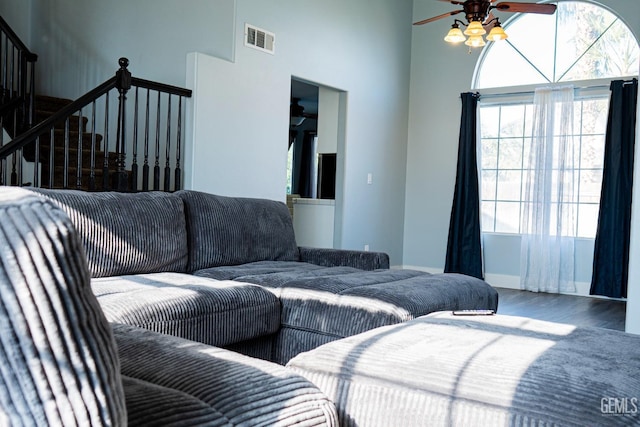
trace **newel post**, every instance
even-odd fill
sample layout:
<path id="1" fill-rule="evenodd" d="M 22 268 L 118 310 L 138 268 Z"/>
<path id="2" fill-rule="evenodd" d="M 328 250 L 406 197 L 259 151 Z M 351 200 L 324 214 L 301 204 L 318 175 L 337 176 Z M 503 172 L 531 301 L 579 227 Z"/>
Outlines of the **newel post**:
<path id="1" fill-rule="evenodd" d="M 123 57 L 119 59 L 120 68 L 116 73 L 116 87 L 119 93 L 119 101 L 116 146 L 116 165 L 117 169 L 115 177 L 114 186 L 116 191 L 129 191 L 128 174 L 125 167 L 126 149 L 125 143 L 126 133 L 126 95 L 131 87 L 131 74 L 127 68 L 129 64 L 129 60 Z"/>

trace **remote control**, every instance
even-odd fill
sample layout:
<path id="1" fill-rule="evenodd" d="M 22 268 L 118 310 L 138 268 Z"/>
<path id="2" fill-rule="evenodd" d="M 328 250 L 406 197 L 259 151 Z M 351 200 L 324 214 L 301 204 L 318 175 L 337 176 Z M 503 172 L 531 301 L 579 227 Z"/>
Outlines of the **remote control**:
<path id="1" fill-rule="evenodd" d="M 478 309 L 474 310 L 456 310 L 452 311 L 453 316 L 454 315 L 463 316 L 491 315 L 495 315 L 495 311 L 493 310 L 489 310 Z"/>

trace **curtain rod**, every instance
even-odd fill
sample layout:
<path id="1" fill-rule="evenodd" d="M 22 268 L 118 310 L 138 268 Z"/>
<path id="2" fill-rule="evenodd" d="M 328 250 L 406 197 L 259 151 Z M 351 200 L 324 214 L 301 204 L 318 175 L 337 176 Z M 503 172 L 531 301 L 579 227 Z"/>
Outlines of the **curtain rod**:
<path id="1" fill-rule="evenodd" d="M 535 95 L 534 89 L 529 91 L 524 91 L 504 93 L 488 94 L 484 94 L 477 92 L 480 97 L 488 97 L 492 98 L 493 97 L 508 96 L 531 95 Z M 598 86 L 578 87 L 574 88 L 574 91 L 585 90 L 594 90 L 609 89 L 610 85 L 596 85 Z"/>
<path id="2" fill-rule="evenodd" d="M 524 91 L 504 93 L 488 94 L 484 95 L 478 91 L 474 93 L 480 98 L 484 98 L 483 97 L 491 99 L 491 98 L 508 97 L 521 96 L 526 95 L 530 96 L 535 94 L 534 89 L 529 91 Z M 574 88 L 574 91 L 589 90 L 597 90 L 610 89 L 610 84 L 606 85 L 584 86 Z M 633 79 L 623 81 L 623 84 L 632 84 L 637 81 L 637 78 L 631 78 Z"/>

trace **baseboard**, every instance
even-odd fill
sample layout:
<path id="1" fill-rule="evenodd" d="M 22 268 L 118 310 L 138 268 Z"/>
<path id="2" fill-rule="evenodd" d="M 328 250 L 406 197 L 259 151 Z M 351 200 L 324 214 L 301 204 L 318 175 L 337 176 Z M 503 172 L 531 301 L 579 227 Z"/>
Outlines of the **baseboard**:
<path id="1" fill-rule="evenodd" d="M 420 266 L 402 265 L 398 265 L 400 266 L 391 266 L 392 269 L 405 269 L 421 271 L 426 272 L 432 274 L 439 274 L 443 273 L 443 269 L 432 268 Z"/>
<path id="2" fill-rule="evenodd" d="M 510 289 L 521 289 L 519 276 L 494 274 L 488 273 L 485 276 L 485 280 L 494 287 Z M 576 290 L 575 292 L 558 292 L 567 295 L 582 296 L 598 298 L 607 298 L 605 297 L 590 295 L 590 290 L 591 284 L 588 282 L 575 282 Z"/>
<path id="3" fill-rule="evenodd" d="M 520 290 L 520 276 L 485 273 L 485 281 L 495 287 L 500 288 Z M 589 294 L 590 290 L 590 282 L 576 282 L 576 292 L 561 292 L 562 294 L 578 296 L 583 296 L 595 298 L 620 300 L 616 298 L 611 298 Z M 433 274 L 439 274 L 443 273 L 443 269 L 432 268 L 420 266 L 403 265 L 401 266 L 393 266 L 390 268 L 397 268 L 410 269 L 427 272 Z"/>

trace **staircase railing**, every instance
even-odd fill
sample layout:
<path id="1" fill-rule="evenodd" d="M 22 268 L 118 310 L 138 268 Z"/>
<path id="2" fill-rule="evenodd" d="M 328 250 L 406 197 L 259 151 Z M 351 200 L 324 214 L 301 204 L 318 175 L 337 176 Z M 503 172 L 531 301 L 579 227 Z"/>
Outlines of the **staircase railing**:
<path id="1" fill-rule="evenodd" d="M 3 145 L 4 131 L 12 138 L 29 128 L 33 121 L 33 111 L 35 88 L 35 64 L 37 60 L 37 55 L 31 52 L 1 16 L 0 18 L 0 145 Z"/>
<path id="2" fill-rule="evenodd" d="M 112 78 L 66 106 L 0 148 L 0 185 L 31 185 L 37 187 L 82 189 L 92 191 L 104 190 L 127 191 L 148 191 L 153 190 L 174 191 L 182 188 L 181 156 L 183 141 L 184 98 L 192 97 L 190 90 L 133 77 L 127 68 L 130 61 L 122 57 L 119 61 L 120 68 Z M 12 162 L 10 168 L 7 159 L 14 154 L 32 161 L 32 171 L 25 173 L 26 162 Z M 133 87 L 133 106 L 127 99 Z M 33 180 L 28 183 L 24 182 L 25 175 L 30 175 Z M 118 103 L 110 102 L 116 91 Z M 110 138 L 115 133 L 115 141 Z"/>

